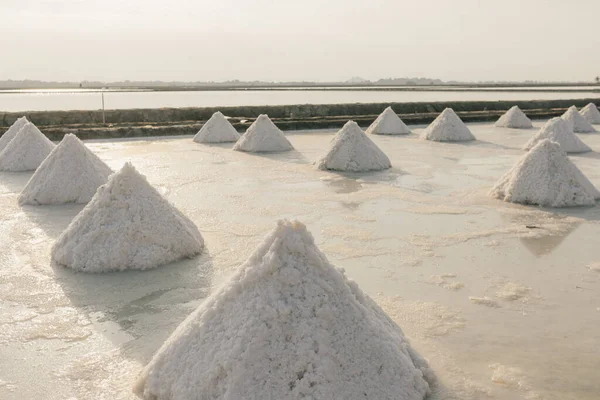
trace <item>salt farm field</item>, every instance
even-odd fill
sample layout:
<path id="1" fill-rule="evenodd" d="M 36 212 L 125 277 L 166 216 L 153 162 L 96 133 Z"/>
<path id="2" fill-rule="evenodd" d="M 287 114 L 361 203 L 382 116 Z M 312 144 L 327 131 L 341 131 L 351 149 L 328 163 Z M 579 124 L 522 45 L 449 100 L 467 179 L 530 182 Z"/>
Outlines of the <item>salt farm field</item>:
<path id="1" fill-rule="evenodd" d="M 0 388 L 0 399 L 135 399 L 130 388 L 141 369 L 180 322 L 251 253 L 279 218 L 297 218 L 308 226 L 321 250 L 396 320 L 418 351 L 427 358 L 442 384 L 433 399 L 511 399 L 584 400 L 598 399 L 600 388 L 600 253 L 596 242 L 600 231 L 600 208 L 543 209 L 500 202 L 485 195 L 494 183 L 523 153 L 522 147 L 545 121 L 534 121 L 535 130 L 512 130 L 485 124 L 468 124 L 478 141 L 460 145 L 418 140 L 416 133 L 405 137 L 370 136 L 391 159 L 393 169 L 377 173 L 345 175 L 315 170 L 311 164 L 324 150 L 334 131 L 285 132 L 297 151 L 266 155 L 254 155 L 230 151 L 232 144 L 207 146 L 192 142 L 191 137 L 121 141 L 90 141 L 85 143 L 116 171 L 128 160 L 200 228 L 207 247 L 200 257 L 148 271 L 134 271 L 92 275 L 50 265 L 50 245 L 84 205 L 18 207 L 17 196 L 32 173 L 0 173 L 0 237 L 5 246 L 0 256 L 0 360 Z M 569 157 L 596 186 L 600 188 L 600 154 L 590 153 Z M 600 151 L 600 133 L 578 136 L 595 150 Z M 424 127 L 410 127 L 417 133 Z"/>

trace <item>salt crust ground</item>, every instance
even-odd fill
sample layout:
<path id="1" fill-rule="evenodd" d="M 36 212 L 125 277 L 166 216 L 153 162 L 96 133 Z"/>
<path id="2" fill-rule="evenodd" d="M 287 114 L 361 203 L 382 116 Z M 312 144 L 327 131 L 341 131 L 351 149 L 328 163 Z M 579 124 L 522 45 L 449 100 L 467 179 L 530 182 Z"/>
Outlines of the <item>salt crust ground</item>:
<path id="1" fill-rule="evenodd" d="M 590 103 L 584 107 L 580 112 L 581 115 L 592 124 L 600 124 L 600 112 L 597 107 L 594 103 Z"/>
<path id="2" fill-rule="evenodd" d="M 235 142 L 239 140 L 240 136 L 239 134 L 231 124 L 220 111 L 216 111 L 211 117 L 202 127 L 198 133 L 194 136 L 193 141 L 200 143 L 212 143 Z"/>
<path id="3" fill-rule="evenodd" d="M 571 106 L 561 117 L 567 122 L 572 130 L 576 133 L 591 133 L 596 132 L 595 128 L 591 125 L 589 121 L 584 118 L 579 112 L 575 106 Z"/>
<path id="4" fill-rule="evenodd" d="M 391 163 L 388 157 L 377 146 L 362 130 L 354 121 L 348 121 L 332 140 L 329 149 L 326 154 L 319 160 L 315 164 L 318 169 L 327 170 L 347 171 L 358 172 L 375 171 L 387 169 L 391 167 Z"/>
<path id="5" fill-rule="evenodd" d="M 366 133 L 370 134 L 393 135 L 399 135 L 410 134 L 410 130 L 393 110 L 391 107 L 387 107 L 367 129 Z"/>
<path id="6" fill-rule="evenodd" d="M 0 153 L 0 170 L 13 172 L 30 171 L 35 170 L 56 146 L 44 135 L 39 130 L 36 126 L 31 123 L 27 122 L 9 143 Z"/>
<path id="7" fill-rule="evenodd" d="M 571 128 L 567 122 L 561 118 L 556 117 L 549 120 L 531 140 L 526 143 L 523 150 L 529 150 L 537 145 L 541 140 L 548 139 L 559 144 L 566 153 L 582 153 L 592 151 L 592 149 L 583 142 L 578 136 L 574 134 Z"/>
<path id="8" fill-rule="evenodd" d="M 52 247 L 51 256 L 56 263 L 81 271 L 92 272 L 103 272 L 117 270 L 137 269 L 142 270 L 157 267 L 187 257 L 195 256 L 201 252 L 204 243 L 201 235 L 194 223 L 167 201 L 130 163 L 126 163 L 120 171 L 110 176 L 107 184 L 101 186 L 86 207 L 78 214 Z"/>
<path id="9" fill-rule="evenodd" d="M 86 203 L 90 201 L 98 188 L 106 182 L 112 170 L 90 150 L 74 134 L 67 134 L 41 164 L 28 182 L 18 198 L 19 204 L 51 204 L 76 203 Z"/>
<path id="10" fill-rule="evenodd" d="M 421 133 L 421 138 L 427 140 L 445 142 L 451 142 L 470 141 L 475 140 L 475 138 L 467 127 L 451 108 L 447 108 Z"/>
<path id="11" fill-rule="evenodd" d="M 501 116 L 495 124 L 495 126 L 500 127 L 504 127 L 518 129 L 529 129 L 533 127 L 531 120 L 527 117 L 519 107 L 515 105 L 509 109 L 506 113 Z"/>
<path id="12" fill-rule="evenodd" d="M 293 147 L 284 135 L 282 131 L 277 128 L 267 115 L 261 114 L 234 145 L 233 150 L 249 152 L 280 152 L 293 150 Z"/>
<path id="13" fill-rule="evenodd" d="M 567 155 L 558 143 L 545 139 L 540 142 L 519 160 L 515 166 L 505 174 L 491 190 L 490 196 L 509 202 L 554 207 L 560 207 L 594 205 L 596 199 L 600 198 L 600 193 L 575 165 L 570 161 Z"/>
<path id="14" fill-rule="evenodd" d="M 24 116 L 19 118 L 18 118 L 0 138 L 0 153 L 15 136 L 24 125 L 28 122 L 27 118 Z"/>
<path id="15" fill-rule="evenodd" d="M 404 400 L 423 399 L 430 391 L 428 382 L 434 378 L 425 361 L 410 347 L 401 330 L 354 282 L 347 279 L 343 271 L 333 266 L 319 250 L 304 225 L 298 222 L 280 221 L 275 229 L 232 277 L 181 324 L 144 369 L 133 391 L 145 399 L 279 399 L 355 399 Z"/>

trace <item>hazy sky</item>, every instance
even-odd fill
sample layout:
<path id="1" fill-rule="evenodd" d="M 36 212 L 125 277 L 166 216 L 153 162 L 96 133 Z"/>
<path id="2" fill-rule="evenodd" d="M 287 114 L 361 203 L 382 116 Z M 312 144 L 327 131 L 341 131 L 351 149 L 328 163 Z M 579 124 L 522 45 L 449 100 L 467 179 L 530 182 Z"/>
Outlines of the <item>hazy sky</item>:
<path id="1" fill-rule="evenodd" d="M 452 80 L 591 80 L 600 73 L 600 0 L 294 0 L 0 0 L 0 45 L 3 55 L 0 64 L 0 79 L 85 80 L 266 80 L 345 80 L 355 75 L 370 79 L 419 76 Z"/>

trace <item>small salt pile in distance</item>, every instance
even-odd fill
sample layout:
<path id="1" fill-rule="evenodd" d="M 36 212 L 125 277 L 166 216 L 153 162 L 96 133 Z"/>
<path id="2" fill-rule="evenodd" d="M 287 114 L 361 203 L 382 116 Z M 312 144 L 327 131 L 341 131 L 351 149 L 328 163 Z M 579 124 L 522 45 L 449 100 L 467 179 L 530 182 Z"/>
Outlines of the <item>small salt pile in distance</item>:
<path id="1" fill-rule="evenodd" d="M 584 107 L 580 112 L 580 113 L 586 120 L 592 124 L 600 124 L 600 112 L 597 107 L 594 103 L 590 103 Z"/>
<path id="2" fill-rule="evenodd" d="M 177 399 L 197 400 L 206 399 L 334 399 L 423 400 L 429 393 L 434 377 L 425 360 L 413 350 L 400 329 L 342 270 L 332 266 L 315 244 L 312 236 L 300 222 L 281 221 L 236 273 L 207 299 L 175 331 L 144 369 L 133 390 L 139 397 L 156 400 Z"/>
<path id="3" fill-rule="evenodd" d="M 517 162 L 515 166 L 504 175 L 490 191 L 490 196 L 509 202 L 552 207 L 561 207 L 594 205 L 596 199 L 600 198 L 600 193 L 584 175 L 569 159 L 567 155 L 558 143 L 545 139 L 537 144 Z"/>
<path id="4" fill-rule="evenodd" d="M 390 160 L 362 130 L 354 121 L 348 121 L 332 140 L 326 155 L 316 162 L 315 164 L 318 169 L 327 170 L 348 171 L 357 172 L 376 171 L 390 168 L 391 164 Z"/>
<path id="5" fill-rule="evenodd" d="M 571 128 L 567 122 L 561 118 L 555 117 L 548 121 L 533 138 L 528 141 L 524 147 L 524 150 L 529 150 L 536 146 L 541 140 L 548 139 L 561 145 L 562 150 L 568 153 L 581 153 L 591 151 L 591 148 L 584 143 L 578 136 L 574 134 Z"/>
<path id="6" fill-rule="evenodd" d="M 443 142 L 459 142 L 476 140 L 475 138 L 468 128 L 451 108 L 447 108 L 421 133 L 421 139 Z"/>
<path id="7" fill-rule="evenodd" d="M 199 143 L 214 143 L 235 142 L 240 139 L 240 135 L 221 112 L 217 111 L 211 117 L 201 128 L 199 132 L 194 136 L 193 141 Z"/>
<path id="8" fill-rule="evenodd" d="M 51 253 L 52 259 L 58 264 L 77 270 L 88 272 L 101 272 L 132 269 L 145 270 L 199 254 L 203 247 L 203 239 L 195 224 L 167 201 L 130 163 L 126 163 L 120 171 L 110 176 L 108 182 L 100 187 L 92 199 L 75 218 L 54 244 Z"/>
<path id="9" fill-rule="evenodd" d="M 29 122 L 25 116 L 18 118 L 0 138 L 0 153 L 4 149 L 26 123 Z"/>
<path id="10" fill-rule="evenodd" d="M 370 134 L 391 135 L 401 135 L 410 134 L 410 130 L 393 110 L 391 107 L 387 107 L 367 129 L 366 133 Z"/>
<path id="11" fill-rule="evenodd" d="M 113 171 L 91 151 L 73 134 L 67 134 L 39 166 L 19 196 L 19 204 L 31 204 L 35 205 L 43 204 L 84 203 L 89 202 L 100 186 L 107 182 L 108 177 Z"/>
<path id="12" fill-rule="evenodd" d="M 517 129 L 529 129 L 533 127 L 531 120 L 527 117 L 519 107 L 515 105 L 502 115 L 495 124 L 496 127 L 503 127 Z"/>
<path id="13" fill-rule="evenodd" d="M 596 132 L 595 128 L 591 125 L 589 121 L 584 118 L 579 112 L 575 106 L 571 106 L 562 116 L 561 118 L 565 120 L 569 125 L 572 130 L 576 133 L 591 133 Z"/>
<path id="14" fill-rule="evenodd" d="M 56 147 L 46 136 L 42 134 L 36 126 L 30 122 L 26 122 L 16 135 L 0 153 L 0 170 L 13 172 L 30 171 L 35 170 L 51 152 Z"/>
<path id="15" fill-rule="evenodd" d="M 233 150 L 248 152 L 280 152 L 293 150 L 293 147 L 283 133 L 270 119 L 267 115 L 261 114 L 234 145 Z"/>

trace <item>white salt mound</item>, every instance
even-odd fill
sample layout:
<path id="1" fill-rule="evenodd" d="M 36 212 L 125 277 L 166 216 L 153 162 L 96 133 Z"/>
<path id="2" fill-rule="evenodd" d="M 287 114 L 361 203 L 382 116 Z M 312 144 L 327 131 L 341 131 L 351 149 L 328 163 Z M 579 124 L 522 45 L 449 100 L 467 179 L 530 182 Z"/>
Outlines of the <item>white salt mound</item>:
<path id="1" fill-rule="evenodd" d="M 203 238 L 195 225 L 163 197 L 130 163 L 126 163 L 120 171 L 111 175 L 106 184 L 100 187 L 92 199 L 75 218 L 54 244 L 51 253 L 52 259 L 57 263 L 73 269 L 88 272 L 103 272 L 115 270 L 137 269 L 142 270 L 157 267 L 187 257 L 191 257 L 201 253 L 203 246 Z"/>
<path id="2" fill-rule="evenodd" d="M 427 140 L 445 142 L 453 142 L 470 141 L 475 140 L 475 138 L 467 127 L 451 108 L 447 108 L 421 133 L 421 138 Z"/>
<path id="3" fill-rule="evenodd" d="M 503 127 L 519 129 L 528 129 L 533 127 L 531 121 L 523 112 L 519 107 L 515 105 L 502 115 L 495 124 L 496 127 Z"/>
<path id="4" fill-rule="evenodd" d="M 0 151 L 2 151 L 15 136 L 26 123 L 29 122 L 25 116 L 18 118 L 0 138 Z"/>
<path id="5" fill-rule="evenodd" d="M 587 133 L 596 132 L 595 128 L 590 124 L 590 122 L 581 115 L 575 106 L 571 106 L 562 116 L 561 118 L 565 120 L 569 125 L 572 130 L 577 133 Z"/>
<path id="6" fill-rule="evenodd" d="M 318 169 L 327 170 L 348 171 L 357 172 L 376 171 L 390 168 L 391 164 L 390 160 L 362 130 L 354 121 L 348 121 L 332 140 L 328 152 L 319 160 L 315 164 Z"/>
<path id="7" fill-rule="evenodd" d="M 279 130 L 266 114 L 261 114 L 234 145 L 233 150 L 249 152 L 280 152 L 292 150 L 293 147 L 281 130 Z"/>
<path id="8" fill-rule="evenodd" d="M 235 142 L 241 138 L 239 134 L 221 112 L 217 111 L 211 117 L 202 127 L 198 133 L 194 136 L 193 141 L 200 143 L 212 143 Z"/>
<path id="9" fill-rule="evenodd" d="M 366 133 L 370 134 L 393 135 L 399 135 L 410 134 L 410 130 L 393 110 L 391 107 L 387 107 L 367 129 Z"/>
<path id="10" fill-rule="evenodd" d="M 37 169 L 19 196 L 19 204 L 36 204 L 86 203 L 90 201 L 98 188 L 106 182 L 112 170 L 90 150 L 73 134 L 67 134 Z"/>
<path id="11" fill-rule="evenodd" d="M 600 193 L 575 165 L 570 161 L 567 155 L 558 143 L 544 139 L 521 158 L 496 184 L 490 192 L 490 196 L 509 202 L 555 207 L 594 205 L 596 199 L 600 198 Z"/>
<path id="12" fill-rule="evenodd" d="M 597 107 L 594 103 L 590 103 L 584 107 L 580 112 L 580 113 L 586 120 L 592 124 L 600 124 L 600 112 Z"/>
<path id="13" fill-rule="evenodd" d="M 0 153 L 0 171 L 10 171 L 15 172 L 35 170 L 56 146 L 44 135 L 39 130 L 36 126 L 29 122 L 27 122 L 9 143 Z"/>
<path id="14" fill-rule="evenodd" d="M 206 399 L 336 399 L 421 400 L 430 392 L 428 383 L 435 379 L 426 362 L 410 346 L 399 327 L 352 281 L 345 276 L 343 270 L 333 266 L 315 245 L 313 238 L 300 222 L 280 221 L 278 225 L 228 282 L 218 289 L 175 330 L 144 369 L 134 389 L 138 396 L 154 400 L 177 399 L 197 400 Z"/>
<path id="15" fill-rule="evenodd" d="M 544 139 L 548 139 L 559 144 L 564 151 L 568 153 L 581 153 L 591 151 L 591 148 L 584 143 L 577 135 L 575 135 L 567 122 L 561 118 L 555 117 L 548 121 L 533 138 L 528 141 L 524 147 L 525 151 L 531 149 Z"/>

